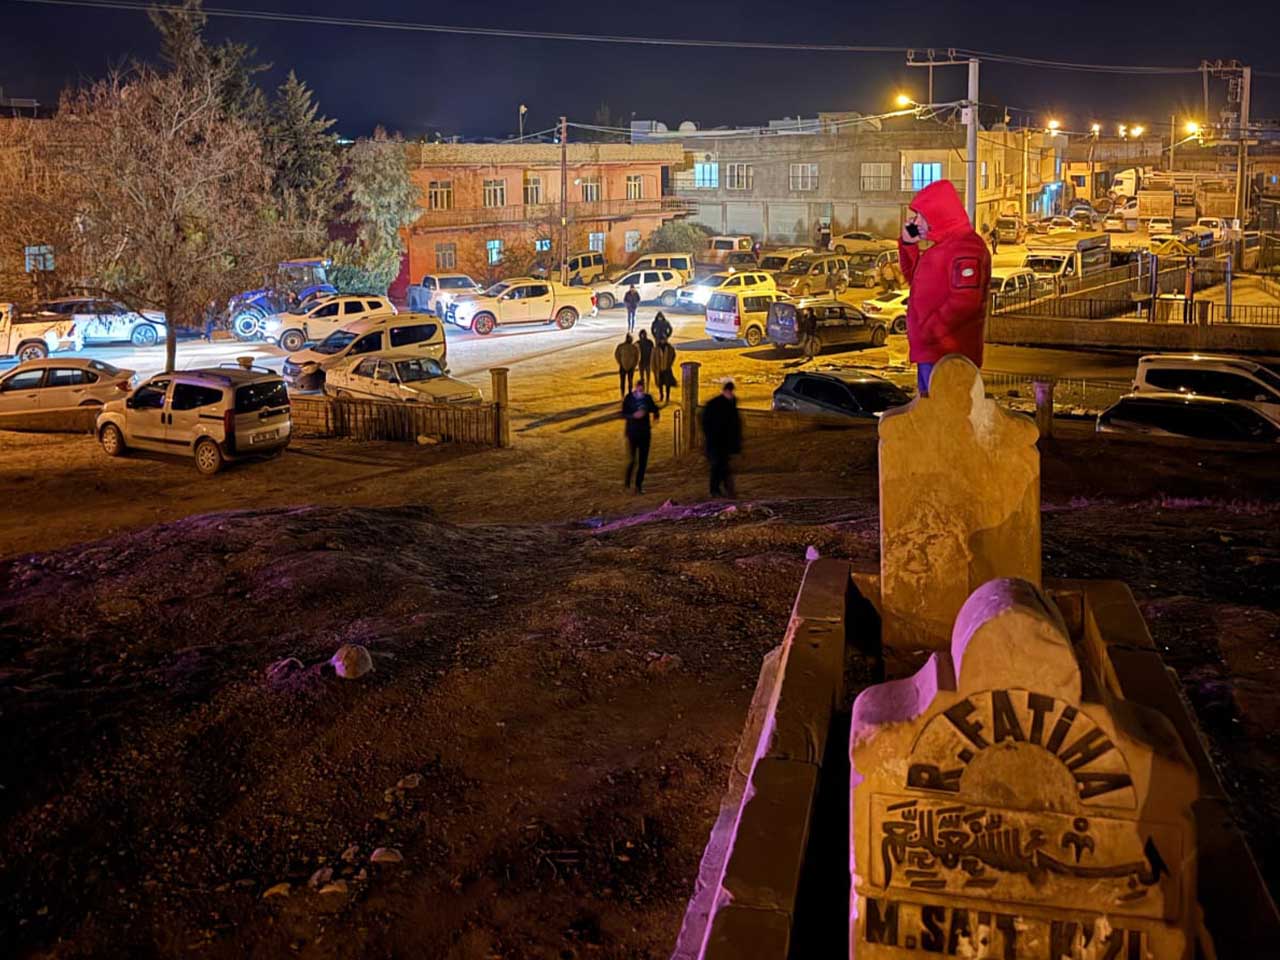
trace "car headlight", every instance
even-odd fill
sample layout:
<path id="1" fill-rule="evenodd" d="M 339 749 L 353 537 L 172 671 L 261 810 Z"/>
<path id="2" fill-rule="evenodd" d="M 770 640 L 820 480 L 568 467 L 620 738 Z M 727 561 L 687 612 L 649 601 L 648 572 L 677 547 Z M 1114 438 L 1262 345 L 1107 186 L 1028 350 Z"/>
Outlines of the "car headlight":
<path id="1" fill-rule="evenodd" d="M 704 288 L 695 292 L 694 297 L 697 302 L 704 305 L 708 302 L 712 291 L 709 289 Z"/>
<path id="2" fill-rule="evenodd" d="M 437 295 L 437 299 L 447 304 L 452 300 L 452 294 L 445 292 L 441 292 Z"/>
<path id="3" fill-rule="evenodd" d="M 266 330 L 271 331 L 279 330 L 282 326 L 282 321 L 277 317 L 273 316 L 265 320 L 263 325 Z"/>

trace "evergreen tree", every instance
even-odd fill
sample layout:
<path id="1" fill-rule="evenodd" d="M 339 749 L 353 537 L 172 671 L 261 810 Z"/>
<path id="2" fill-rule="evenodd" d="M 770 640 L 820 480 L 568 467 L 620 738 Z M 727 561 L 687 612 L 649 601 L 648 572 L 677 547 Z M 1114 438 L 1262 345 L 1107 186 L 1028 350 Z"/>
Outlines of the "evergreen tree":
<path id="1" fill-rule="evenodd" d="M 203 0 L 183 0 L 182 4 L 149 8 L 148 15 L 161 37 L 161 57 L 171 70 L 189 82 L 202 82 L 207 75 L 213 74 L 222 107 L 231 115 L 246 118 L 253 122 L 261 122 L 265 109 L 265 100 L 254 80 L 255 75 L 269 69 L 269 64 L 256 63 L 257 51 L 249 46 L 228 41 L 212 47 L 205 42 L 203 34 L 207 21 L 203 8 Z"/>
<path id="2" fill-rule="evenodd" d="M 311 90 L 291 72 L 277 90 L 276 96 L 267 113 L 263 135 L 267 159 L 274 166 L 273 193 L 281 204 L 296 212 L 298 218 L 313 229 L 322 233 L 333 212 L 339 172 L 336 135 L 329 131 L 336 121 L 320 115 Z"/>

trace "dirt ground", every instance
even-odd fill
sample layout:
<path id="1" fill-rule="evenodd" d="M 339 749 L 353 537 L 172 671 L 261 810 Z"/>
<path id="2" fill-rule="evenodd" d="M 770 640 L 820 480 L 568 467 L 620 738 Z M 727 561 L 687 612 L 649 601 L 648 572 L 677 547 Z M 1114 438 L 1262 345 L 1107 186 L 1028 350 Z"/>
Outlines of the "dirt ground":
<path id="1" fill-rule="evenodd" d="M 0 435 L 0 649 L 0 707 L 9 734 L 0 743 L 0 937 L 16 957 L 242 956 L 507 958 L 666 957 L 673 943 L 763 654 L 780 640 L 810 544 L 824 554 L 874 563 L 878 549 L 874 429 L 748 436 L 737 503 L 705 502 L 702 460 L 671 457 L 671 409 L 660 422 L 645 496 L 624 491 L 610 375 L 576 373 L 573 388 L 555 387 L 556 357 L 518 390 L 513 450 L 300 441 L 273 464 L 246 464 L 204 481 L 185 460 L 106 459 L 87 438 Z M 1273 890 L 1280 890 L 1280 742 L 1280 526 L 1274 501 L 1277 460 L 1099 440 L 1083 425 L 1061 424 L 1063 437 L 1044 447 L 1045 575 L 1123 578 L 1138 595 L 1160 648 L 1183 680 Z M 376 669 L 359 680 L 340 680 L 325 664 L 342 643 L 366 645 Z"/>

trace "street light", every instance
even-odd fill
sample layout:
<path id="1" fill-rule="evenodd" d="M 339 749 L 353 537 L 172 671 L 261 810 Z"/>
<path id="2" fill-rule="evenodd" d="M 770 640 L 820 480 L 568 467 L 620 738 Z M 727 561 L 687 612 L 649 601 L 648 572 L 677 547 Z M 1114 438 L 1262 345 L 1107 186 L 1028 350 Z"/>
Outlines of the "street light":
<path id="1" fill-rule="evenodd" d="M 911 97 L 904 93 L 899 93 L 895 99 L 896 105 L 900 108 L 906 108 L 913 105 L 914 101 Z"/>
<path id="2" fill-rule="evenodd" d="M 1123 139 L 1127 136 L 1128 130 L 1126 124 L 1120 124 L 1118 127 L 1118 135 Z"/>
<path id="3" fill-rule="evenodd" d="M 1101 130 L 1101 124 L 1096 122 L 1091 125 L 1090 129 L 1092 134 L 1096 137 L 1100 134 Z"/>
<path id="4" fill-rule="evenodd" d="M 1050 119 L 1047 124 L 1049 132 L 1056 134 L 1060 128 L 1061 125 L 1059 121 L 1055 119 Z"/>
<path id="5" fill-rule="evenodd" d="M 1195 136 L 1199 134 L 1201 129 L 1200 124 L 1193 120 L 1189 120 L 1184 127 L 1185 132 L 1190 136 Z"/>
<path id="6" fill-rule="evenodd" d="M 1142 125 L 1136 125 L 1131 130 L 1131 134 L 1136 137 L 1140 137 L 1144 133 L 1145 129 Z"/>

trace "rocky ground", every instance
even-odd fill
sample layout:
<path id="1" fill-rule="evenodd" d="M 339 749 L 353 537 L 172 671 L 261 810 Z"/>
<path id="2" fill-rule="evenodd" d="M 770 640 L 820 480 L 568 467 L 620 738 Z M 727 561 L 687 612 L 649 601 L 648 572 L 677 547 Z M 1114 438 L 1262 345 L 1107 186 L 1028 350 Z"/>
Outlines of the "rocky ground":
<path id="1" fill-rule="evenodd" d="M 242 470 L 204 487 L 165 479 L 190 467 L 134 461 L 82 489 L 113 504 L 148 482 L 146 503 L 97 523 L 54 510 L 61 550 L 23 554 L 21 524 L 3 529 L 9 559 L 0 563 L 0 707 L 8 734 L 0 743 L 0 938 L 16 956 L 411 956 L 457 958 L 665 957 L 674 941 L 762 655 L 780 639 L 808 550 L 874 563 L 878 547 L 873 433 L 852 431 L 752 438 L 737 504 L 700 502 L 701 462 L 659 459 L 650 498 L 628 496 L 598 466 L 617 452 L 613 430 L 584 431 L 581 450 L 537 442 L 542 422 L 526 421 L 517 451 L 435 455 L 413 466 L 375 445 L 346 459 L 374 462 L 366 476 L 297 452 L 298 470 L 334 471 L 305 507 L 279 473 Z M 1273 502 L 1276 461 L 1104 442 L 1080 433 L 1045 449 L 1045 575 L 1123 578 L 1139 596 L 1159 646 L 1182 678 L 1274 891 L 1279 890 L 1280 754 L 1280 527 Z M 327 662 L 342 643 L 366 646 L 375 669 L 357 680 L 339 679 Z M 91 468 L 70 447 L 48 446 L 72 471 Z M 0 497 L 32 488 L 0 469 Z"/>

